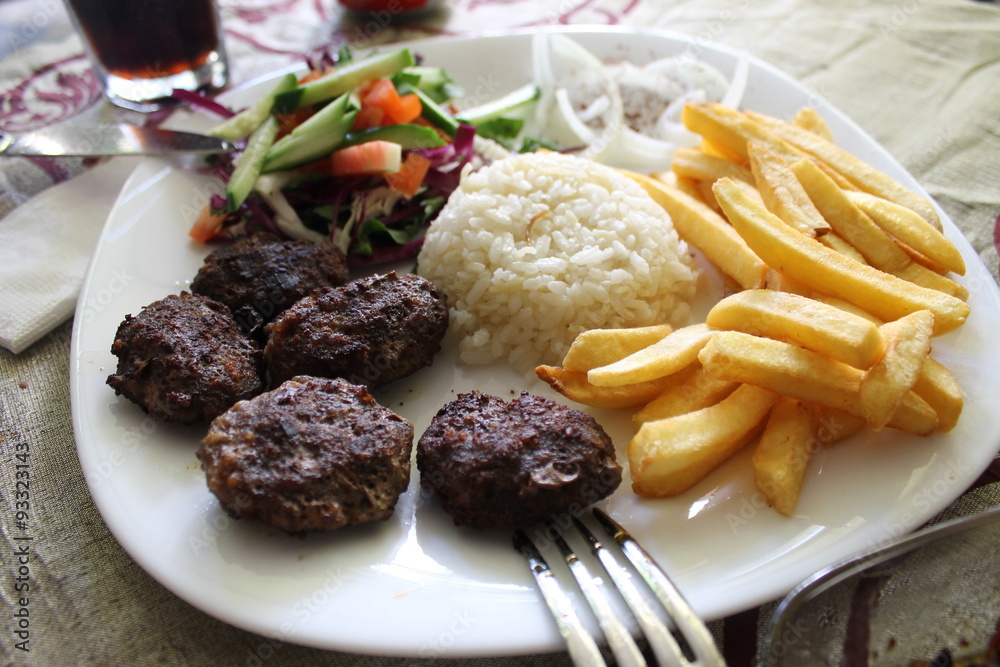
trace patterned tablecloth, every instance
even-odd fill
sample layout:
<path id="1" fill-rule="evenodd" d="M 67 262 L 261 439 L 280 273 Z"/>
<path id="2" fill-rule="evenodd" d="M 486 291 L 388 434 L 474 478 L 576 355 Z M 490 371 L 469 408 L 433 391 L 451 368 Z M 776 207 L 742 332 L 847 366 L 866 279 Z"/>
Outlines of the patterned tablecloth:
<path id="1" fill-rule="evenodd" d="M 747 51 L 774 64 L 843 110 L 879 141 L 923 184 L 955 221 L 996 278 L 1000 224 L 1000 8 L 966 0 L 894 0 L 885 2 L 794 0 L 434 0 L 433 9 L 411 18 L 382 11 L 349 15 L 331 0 L 220 0 L 234 85 L 344 43 L 365 47 L 399 40 L 556 24 L 610 24 L 671 30 Z M 19 355 L 0 349 L 0 493 L 3 497 L 0 590 L 0 654 L 4 663 L 47 665 L 80 664 L 343 665 L 390 666 L 425 662 L 338 654 L 275 642 L 231 627 L 196 610 L 154 581 L 127 556 L 103 523 L 89 495 L 75 452 L 69 405 L 69 321 Z M 17 132 L 68 119 L 133 118 L 106 105 L 59 0 L 3 0 L 0 4 L 0 131 Z M 34 532 L 30 645 L 18 647 L 11 618 L 19 603 L 14 586 L 14 456 L 18 442 L 30 445 Z M 8 159 L 0 164 L 0 217 L 52 185 L 89 168 L 80 160 Z M 710 624 L 731 665 L 754 665 L 760 634 L 774 603 Z M 1000 466 L 996 464 L 937 520 L 1000 504 Z M 565 654 L 469 661 L 480 665 L 558 665 L 570 662 Z"/>

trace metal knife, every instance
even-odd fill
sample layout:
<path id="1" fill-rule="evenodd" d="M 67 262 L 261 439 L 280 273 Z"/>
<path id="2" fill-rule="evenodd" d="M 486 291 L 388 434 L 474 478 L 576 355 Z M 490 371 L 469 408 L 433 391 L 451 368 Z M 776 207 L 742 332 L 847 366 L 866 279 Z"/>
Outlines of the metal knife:
<path id="1" fill-rule="evenodd" d="M 150 127 L 122 124 L 80 125 L 64 124 L 13 135 L 0 133 L 0 156 L 41 156 L 64 157 L 72 156 L 85 157 L 131 155 L 204 154 L 224 153 L 237 150 L 241 147 L 232 142 L 207 135 Z"/>

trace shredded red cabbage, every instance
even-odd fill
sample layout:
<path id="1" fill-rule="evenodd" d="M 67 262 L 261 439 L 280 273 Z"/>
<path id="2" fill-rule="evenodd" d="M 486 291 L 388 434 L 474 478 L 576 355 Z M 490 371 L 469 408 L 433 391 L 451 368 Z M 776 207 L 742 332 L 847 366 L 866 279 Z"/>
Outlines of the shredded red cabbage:
<path id="1" fill-rule="evenodd" d="M 444 146 L 416 150 L 422 155 L 430 160 L 430 167 L 423 183 L 440 191 L 446 196 L 458 187 L 462 169 L 474 156 L 474 139 L 476 131 L 474 126 L 464 124 L 459 126 L 452 141 Z"/>
<path id="2" fill-rule="evenodd" d="M 241 208 L 248 211 L 252 220 L 258 224 L 263 230 L 280 237 L 287 237 L 278 227 L 274 219 L 274 213 L 267 204 L 254 197 L 248 197 Z"/>
<path id="3" fill-rule="evenodd" d="M 417 255 L 424 242 L 424 236 L 421 235 L 402 245 L 388 246 L 382 246 L 375 248 L 370 256 L 348 255 L 347 260 L 348 266 L 353 268 L 395 261 L 410 259 Z"/>
<path id="4" fill-rule="evenodd" d="M 458 128 L 451 142 L 439 147 L 416 149 L 418 153 L 430 160 L 432 168 L 439 168 L 454 162 L 457 158 L 461 158 L 461 167 L 474 155 L 474 139 L 476 131 L 474 126 L 462 124 Z"/>
<path id="5" fill-rule="evenodd" d="M 197 92 L 174 88 L 171 95 L 174 98 L 187 103 L 194 107 L 202 109 L 224 118 L 229 118 L 235 115 L 235 112 L 222 105 L 210 98 Z"/>

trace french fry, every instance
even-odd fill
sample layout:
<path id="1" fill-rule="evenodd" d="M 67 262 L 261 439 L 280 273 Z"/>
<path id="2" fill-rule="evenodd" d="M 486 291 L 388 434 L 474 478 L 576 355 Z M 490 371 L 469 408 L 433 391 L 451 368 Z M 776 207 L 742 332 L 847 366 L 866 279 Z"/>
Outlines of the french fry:
<path id="1" fill-rule="evenodd" d="M 739 154 L 735 154 L 725 146 L 715 142 L 711 139 L 703 136 L 700 146 L 700 150 L 706 154 L 715 157 L 728 161 L 734 164 L 743 164 L 743 160 Z"/>
<path id="2" fill-rule="evenodd" d="M 895 242 L 849 199 L 846 193 L 812 161 L 803 159 L 791 165 L 791 170 L 819 211 L 830 224 L 835 232 L 864 256 L 868 264 L 885 272 L 896 274 L 910 263 L 911 259 Z"/>
<path id="3" fill-rule="evenodd" d="M 878 327 L 867 319 L 852 315 L 838 308 L 803 296 L 769 290 L 747 290 L 729 296 L 718 302 L 707 315 L 706 322 L 712 328 L 733 330 L 797 344 L 861 369 L 869 368 L 883 356 L 884 346 Z"/>
<path id="4" fill-rule="evenodd" d="M 750 183 L 754 183 L 754 177 L 749 169 L 719 157 L 708 154 L 696 148 L 680 147 L 675 150 L 672 160 L 671 169 L 677 176 L 700 181 L 714 182 L 720 178 L 727 177 L 735 178 Z"/>
<path id="5" fill-rule="evenodd" d="M 860 412 L 857 395 L 862 371 L 818 353 L 784 342 L 733 331 L 719 331 L 698 355 L 706 373 L 721 379 L 758 385 L 784 395 L 815 404 L 855 414 Z"/>
<path id="6" fill-rule="evenodd" d="M 806 296 L 811 296 L 813 290 L 776 270 L 769 268 L 765 285 L 766 289 Z"/>
<path id="7" fill-rule="evenodd" d="M 674 172 L 670 170 L 660 170 L 649 173 L 649 176 L 666 184 L 677 189 L 679 186 L 680 177 Z"/>
<path id="8" fill-rule="evenodd" d="M 829 127 L 826 122 L 818 112 L 813 107 L 803 107 L 798 109 L 792 121 L 794 125 L 803 129 L 807 130 L 828 141 L 834 141 Z"/>
<path id="9" fill-rule="evenodd" d="M 613 363 L 662 339 L 674 330 L 672 326 L 665 324 L 642 327 L 614 329 L 594 329 L 585 331 L 576 336 L 563 359 L 562 366 L 565 370 L 585 373 L 593 368 Z"/>
<path id="10" fill-rule="evenodd" d="M 712 183 L 707 181 L 694 181 L 695 188 L 698 194 L 698 199 L 703 202 L 715 213 L 720 214 L 721 210 L 715 197 L 712 187 Z M 735 182 L 744 183 L 738 180 Z"/>
<path id="11" fill-rule="evenodd" d="M 956 425 L 963 408 L 964 401 L 960 387 L 951 371 L 945 366 L 931 357 L 927 357 L 924 361 L 921 371 L 913 388 L 915 393 L 929 403 L 938 415 L 939 429 L 943 432 L 949 431 Z"/>
<path id="12" fill-rule="evenodd" d="M 680 236 L 700 250 L 711 263 L 745 289 L 763 287 L 767 270 L 766 264 L 750 250 L 746 243 L 727 221 L 700 201 L 678 190 L 643 175 L 625 172 L 639 183 L 669 214 Z"/>
<path id="13" fill-rule="evenodd" d="M 813 133 L 776 118 L 753 112 L 747 112 L 747 117 L 763 131 L 763 127 L 791 145 L 828 165 L 861 190 L 895 202 L 914 211 L 937 229 L 941 229 L 940 219 L 932 203 L 901 184 L 891 177 L 837 145 Z"/>
<path id="14" fill-rule="evenodd" d="M 823 444 L 828 446 L 854 435 L 867 426 L 865 418 L 821 406 L 809 405 L 812 418 L 812 430 L 816 438 Z"/>
<path id="15" fill-rule="evenodd" d="M 733 179 L 727 179 L 733 183 L 748 197 L 755 202 L 766 207 L 764 200 L 760 192 L 755 185 L 747 182 Z"/>
<path id="16" fill-rule="evenodd" d="M 953 296 L 916 285 L 897 277 L 853 260 L 796 231 L 751 199 L 731 179 L 721 179 L 713 186 L 718 199 L 731 223 L 754 253 L 768 264 L 820 293 L 839 297 L 864 308 L 884 321 L 892 321 L 918 310 L 929 309 L 935 317 L 935 336 L 962 326 L 970 312 L 968 304 Z"/>
<path id="17" fill-rule="evenodd" d="M 773 406 L 760 439 L 754 451 L 752 462 L 755 486 L 771 506 L 782 515 L 791 516 L 796 507 L 809 462 L 819 443 L 812 433 L 810 410 L 800 402 L 782 397 L 777 400 Z"/>
<path id="18" fill-rule="evenodd" d="M 700 182 L 688 178 L 676 177 L 677 184 L 676 189 L 688 196 L 694 201 L 710 208 L 711 204 L 715 204 L 714 193 L 710 203 L 703 200 L 701 190 L 699 186 Z"/>
<path id="19" fill-rule="evenodd" d="M 806 155 L 802 151 L 793 147 L 740 111 L 715 103 L 687 103 L 682 112 L 682 121 L 686 128 L 700 135 L 712 144 L 718 146 L 738 164 L 745 165 L 749 163 L 748 143 L 754 141 L 787 159 L 797 159 Z"/>
<path id="20" fill-rule="evenodd" d="M 885 353 L 878 363 L 865 371 L 860 382 L 859 393 L 863 415 L 875 430 L 881 430 L 889 421 L 904 398 L 914 386 L 921 372 L 921 368 L 930 351 L 930 340 L 933 327 L 933 315 L 928 311 L 917 311 L 896 321 L 888 322 L 880 327 L 880 332 L 885 344 Z"/>
<path id="21" fill-rule="evenodd" d="M 884 321 L 876 317 L 863 308 L 839 298 L 825 295 L 813 294 L 812 298 L 845 311 L 853 315 L 867 319 L 877 326 L 881 326 Z"/>
<path id="22" fill-rule="evenodd" d="M 866 416 L 862 408 L 859 393 L 863 371 L 815 352 L 792 344 L 734 331 L 718 331 L 697 355 L 707 373 L 719 378 L 758 386 L 788 397 L 862 417 Z M 931 434 L 939 423 L 932 407 L 910 390 L 904 397 L 888 424 L 892 427 L 921 435 Z"/>
<path id="23" fill-rule="evenodd" d="M 811 294 L 812 290 L 776 270 L 769 268 L 765 282 L 766 289 L 808 296 Z"/>
<path id="24" fill-rule="evenodd" d="M 789 164 L 783 158 L 756 142 L 752 141 L 748 144 L 748 154 L 754 181 L 766 207 L 785 222 L 806 235 L 813 237 L 823 235 L 831 230 L 831 226 L 816 207 L 797 177 L 789 168 Z"/>
<path id="25" fill-rule="evenodd" d="M 667 376 L 677 372 L 692 364 L 696 359 L 699 351 L 707 342 L 714 333 L 706 324 L 700 323 L 677 329 L 659 341 L 617 361 L 607 365 L 591 369 L 587 374 L 589 382 L 596 386 L 610 387 L 645 382 Z"/>
<path id="26" fill-rule="evenodd" d="M 964 300 L 968 297 L 967 289 L 918 263 L 881 227 L 874 222 L 855 202 L 854 198 L 839 188 L 834 181 L 813 163 L 807 160 L 802 160 L 792 166 L 792 170 L 824 216 L 831 221 L 834 230 L 862 254 L 871 266 L 923 287 L 937 290 Z M 914 213 L 909 213 L 932 231 L 931 226 Z"/>
<path id="27" fill-rule="evenodd" d="M 758 430 L 776 398 L 775 393 L 748 385 L 738 388 L 717 404 L 695 412 L 644 423 L 626 447 L 632 478 L 632 488 L 637 495 L 648 497 L 671 497 L 687 491 L 748 443 L 750 437 Z"/>
<path id="28" fill-rule="evenodd" d="M 739 387 L 738 383 L 718 379 L 707 374 L 699 364 L 693 364 L 687 369 L 670 377 L 682 376 L 679 381 L 671 386 L 633 415 L 633 425 L 636 430 L 644 423 L 692 412 L 716 404 Z"/>
<path id="29" fill-rule="evenodd" d="M 818 238 L 821 243 L 829 248 L 858 262 L 864 264 L 868 263 L 864 256 L 852 245 L 834 232 L 830 232 Z"/>
<path id="30" fill-rule="evenodd" d="M 898 277 L 920 286 L 936 290 L 955 297 L 964 301 L 968 299 L 969 293 L 965 287 L 954 281 L 915 261 L 910 261 L 905 268 L 895 273 Z"/>
<path id="31" fill-rule="evenodd" d="M 902 249 L 913 258 L 914 261 L 923 265 L 935 272 L 944 275 L 948 273 L 948 269 L 918 252 L 912 247 L 907 245 L 898 239 L 895 239 Z"/>
<path id="32" fill-rule="evenodd" d="M 901 243 L 904 249 L 909 249 L 944 269 L 961 275 L 965 275 L 966 265 L 959 249 L 939 230 L 910 209 L 888 200 L 863 192 L 848 192 L 847 197 L 863 211 L 878 225 L 891 236 Z"/>
<path id="33" fill-rule="evenodd" d="M 698 181 L 687 177 L 680 176 L 674 172 L 669 170 L 653 172 L 648 176 L 656 181 L 676 190 L 679 190 L 690 197 L 698 201 L 704 203 L 701 199 L 701 193 L 698 187 Z M 627 175 L 633 176 L 633 173 L 627 172 Z"/>
<path id="34" fill-rule="evenodd" d="M 578 403 L 601 409 L 616 409 L 637 408 L 645 405 L 671 388 L 678 381 L 672 377 L 667 377 L 647 382 L 613 387 L 597 387 L 589 383 L 585 372 L 571 371 L 558 367 L 542 365 L 535 368 L 536 375 L 565 397 Z"/>

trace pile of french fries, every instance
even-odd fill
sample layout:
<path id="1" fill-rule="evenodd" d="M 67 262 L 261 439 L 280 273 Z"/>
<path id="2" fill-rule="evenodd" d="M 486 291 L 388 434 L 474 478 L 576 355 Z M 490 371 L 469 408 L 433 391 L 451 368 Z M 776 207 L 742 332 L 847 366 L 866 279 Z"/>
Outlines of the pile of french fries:
<path id="1" fill-rule="evenodd" d="M 671 497 L 690 489 L 743 447 L 756 443 L 752 461 L 756 488 L 780 514 L 793 514 L 813 452 L 865 429 L 892 428 L 921 435 L 953 429 L 963 408 L 962 393 L 951 371 L 930 356 L 932 338 L 961 326 L 969 316 L 968 292 L 948 275 L 966 272 L 962 254 L 944 235 L 933 204 L 835 144 L 823 119 L 813 109 L 801 109 L 791 122 L 710 103 L 686 106 L 684 124 L 703 138 L 699 149 L 678 149 L 670 172 L 647 175 L 628 173 L 668 211 L 679 234 L 725 275 L 731 292 L 711 309 L 705 322 L 673 330 L 669 325 L 587 331 L 577 337 L 559 367 L 539 366 L 535 373 L 568 399 L 593 407 L 634 410 L 635 433 L 627 449 L 634 493 L 647 497 Z"/>

